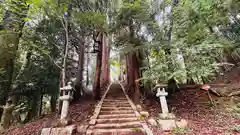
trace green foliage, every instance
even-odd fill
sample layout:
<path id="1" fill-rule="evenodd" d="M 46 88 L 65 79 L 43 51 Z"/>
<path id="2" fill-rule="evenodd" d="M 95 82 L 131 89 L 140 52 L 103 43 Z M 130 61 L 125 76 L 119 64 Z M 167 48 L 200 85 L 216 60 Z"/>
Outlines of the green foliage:
<path id="1" fill-rule="evenodd" d="M 76 23 L 78 23 L 80 25 L 84 26 L 85 28 L 94 29 L 106 29 L 107 25 L 106 27 L 106 16 L 104 14 L 96 12 L 90 11 L 86 12 L 73 12 L 73 15 L 75 19 L 74 19 Z"/>
<path id="2" fill-rule="evenodd" d="M 234 125 L 231 127 L 232 130 L 236 132 L 240 132 L 240 125 L 236 125 L 238 124 Z"/>
<path id="3" fill-rule="evenodd" d="M 3 8 L 3 4 L 0 4 L 0 25 L 2 25 L 3 17 L 3 13 L 4 9 Z"/>
<path id="4" fill-rule="evenodd" d="M 146 24 L 147 25 L 152 23 L 152 19 L 151 21 L 150 16 L 151 13 L 149 9 L 150 9 L 148 2 L 140 0 L 132 0 L 134 1 L 124 0 L 121 8 L 120 11 L 119 11 L 116 19 L 118 20 L 115 27 L 119 29 L 120 28 L 124 26 L 129 26 L 133 25 L 133 21 L 138 27 L 142 24 Z"/>
<path id="5" fill-rule="evenodd" d="M 174 77 L 178 82 L 184 82 L 181 80 L 189 79 L 193 79 L 197 83 L 202 83 L 202 78 L 210 79 L 210 77 L 215 75 L 216 72 L 218 72 L 219 67 L 216 60 L 218 60 L 225 48 L 231 47 L 231 42 L 225 38 L 220 37 L 214 28 L 226 25 L 227 21 L 228 8 L 229 4 L 227 1 L 215 0 L 201 0 L 199 1 L 181 1 L 178 6 L 172 5 L 172 9 L 168 20 L 163 20 L 163 26 L 160 26 L 160 32 L 154 31 L 159 36 L 154 37 L 153 41 L 150 45 L 152 55 L 151 57 L 152 61 L 150 70 L 145 72 L 146 78 L 153 80 L 159 79 L 160 81 L 165 82 L 170 78 Z M 166 1 L 160 5 L 162 7 L 167 6 L 172 3 L 170 1 Z M 167 45 L 170 50 L 171 54 L 170 55 L 165 53 L 165 48 Z M 166 42 L 167 37 L 163 35 L 169 36 L 169 31 L 171 34 L 171 41 Z M 182 56 L 183 59 L 178 64 L 178 56 Z M 184 66 L 184 68 L 180 68 L 181 62 Z M 173 25 L 168 21 L 173 22 Z M 172 26 L 172 29 L 167 29 Z"/>
<path id="6" fill-rule="evenodd" d="M 186 128 L 182 128 L 176 127 L 178 128 L 174 128 L 171 132 L 173 134 L 186 134 L 192 131 L 190 130 L 192 129 Z"/>

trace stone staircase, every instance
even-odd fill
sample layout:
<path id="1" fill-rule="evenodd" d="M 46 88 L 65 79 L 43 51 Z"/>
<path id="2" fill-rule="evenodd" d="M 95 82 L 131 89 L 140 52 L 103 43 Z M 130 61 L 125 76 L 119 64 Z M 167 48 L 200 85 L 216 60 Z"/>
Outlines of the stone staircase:
<path id="1" fill-rule="evenodd" d="M 97 106 L 94 113 L 93 117 L 91 117 L 90 125 L 86 133 L 88 135 L 152 135 L 151 131 L 146 124 L 145 121 L 141 121 L 139 113 L 136 110 L 136 108 L 125 93 L 120 84 L 111 84 L 108 89 L 103 96 L 102 99 Z"/>

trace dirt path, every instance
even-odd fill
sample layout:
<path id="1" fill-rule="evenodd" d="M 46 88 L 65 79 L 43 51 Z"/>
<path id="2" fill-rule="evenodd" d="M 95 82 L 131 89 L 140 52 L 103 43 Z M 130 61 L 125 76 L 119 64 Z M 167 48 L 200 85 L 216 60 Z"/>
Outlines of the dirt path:
<path id="1" fill-rule="evenodd" d="M 124 92 L 120 84 L 112 84 L 107 92 L 102 98 L 104 98 L 100 101 L 100 105 L 96 107 L 95 116 L 92 117 L 90 122 L 91 126 L 89 128 L 87 132 L 88 135 L 143 135 L 147 134 L 148 135 L 152 133 L 148 131 L 150 130 L 143 121 L 139 120 L 138 114 L 137 113 L 135 108 L 134 110 L 134 106 L 133 104 Z"/>

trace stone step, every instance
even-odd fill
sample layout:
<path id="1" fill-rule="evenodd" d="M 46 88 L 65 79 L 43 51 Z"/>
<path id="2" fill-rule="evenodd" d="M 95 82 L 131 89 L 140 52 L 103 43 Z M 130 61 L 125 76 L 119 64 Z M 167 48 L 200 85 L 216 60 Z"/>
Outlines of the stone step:
<path id="1" fill-rule="evenodd" d="M 128 101 L 127 100 L 123 100 L 111 99 L 104 99 L 103 102 L 110 103 L 128 103 Z"/>
<path id="2" fill-rule="evenodd" d="M 104 101 L 108 102 L 112 102 L 112 101 L 116 102 L 120 102 L 125 101 L 127 102 L 127 99 L 123 99 L 109 98 L 105 98 Z"/>
<path id="3" fill-rule="evenodd" d="M 103 102 L 103 105 L 131 105 L 127 102 L 122 102 L 124 103 L 120 102 L 118 103 L 116 102 Z"/>
<path id="4" fill-rule="evenodd" d="M 125 101 L 127 102 L 127 99 L 123 99 L 111 98 L 105 98 L 104 101 L 112 102 L 112 101 L 116 102 L 120 102 Z"/>
<path id="5" fill-rule="evenodd" d="M 137 121 L 133 121 L 133 122 L 116 123 L 112 123 L 100 124 L 96 124 L 94 127 L 94 129 L 106 129 L 121 128 L 140 128 L 142 127 L 141 122 Z"/>
<path id="6" fill-rule="evenodd" d="M 124 96 L 123 94 L 121 95 L 122 94 L 115 96 L 117 97 L 107 95 L 106 98 L 107 99 L 115 99 L 122 100 L 126 100 L 125 94 Z"/>
<path id="7" fill-rule="evenodd" d="M 132 110 L 118 110 L 116 111 L 100 111 L 100 114 L 129 114 L 130 113 L 131 114 L 135 112 Z"/>
<path id="8" fill-rule="evenodd" d="M 131 107 L 130 104 L 106 104 L 108 103 L 104 104 L 103 103 L 102 107 Z"/>
<path id="9" fill-rule="evenodd" d="M 101 111 L 112 111 L 125 110 L 132 110 L 132 108 L 130 107 L 101 107 Z"/>
<path id="10" fill-rule="evenodd" d="M 134 114 L 113 114 L 109 115 L 100 115 L 99 114 L 98 119 L 105 119 L 110 118 L 108 119 L 115 118 L 125 118 L 136 117 L 136 115 Z"/>
<path id="11" fill-rule="evenodd" d="M 126 101 L 122 101 L 120 102 L 110 101 L 112 102 L 108 101 L 103 101 L 103 104 L 109 104 L 113 105 L 116 104 L 114 105 L 121 104 L 130 104 Z"/>
<path id="12" fill-rule="evenodd" d="M 97 123 L 114 123 L 125 122 L 136 121 L 139 119 L 136 117 L 131 117 L 127 118 L 114 118 L 108 119 L 110 118 L 106 119 L 97 119 Z"/>
<path id="13" fill-rule="evenodd" d="M 145 129 L 139 128 L 123 128 L 121 129 L 95 129 L 92 131 L 91 131 L 88 133 L 86 134 L 97 135 L 145 135 L 144 130 Z"/>

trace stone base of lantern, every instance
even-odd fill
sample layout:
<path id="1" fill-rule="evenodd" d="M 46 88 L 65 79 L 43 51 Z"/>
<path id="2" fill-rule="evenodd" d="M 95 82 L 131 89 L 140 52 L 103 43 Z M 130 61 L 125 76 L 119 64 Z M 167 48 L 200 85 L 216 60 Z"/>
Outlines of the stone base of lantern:
<path id="1" fill-rule="evenodd" d="M 62 126 L 67 126 L 71 124 L 72 122 L 70 118 L 66 119 L 68 118 L 64 119 L 61 119 L 59 122 L 61 127 Z"/>
<path id="2" fill-rule="evenodd" d="M 174 129 L 175 128 L 181 128 L 186 129 L 188 125 L 188 122 L 186 120 L 182 119 L 179 121 L 172 119 L 161 119 L 157 120 L 157 121 L 159 125 L 162 129 L 162 130 L 166 131 L 170 131 Z"/>
<path id="3" fill-rule="evenodd" d="M 70 126 L 59 128 L 43 128 L 41 132 L 41 135 L 73 135 L 76 131 L 77 128 L 76 125 L 72 125 Z"/>
<path id="4" fill-rule="evenodd" d="M 0 134 L 4 133 L 5 131 L 5 130 L 1 125 L 0 127 Z"/>
<path id="5" fill-rule="evenodd" d="M 174 114 L 170 113 L 160 113 L 159 116 L 160 119 L 172 119 L 176 118 Z"/>
<path id="6" fill-rule="evenodd" d="M 163 120 L 161 119 L 157 121 L 160 126 L 161 127 L 163 131 L 170 131 L 174 129 L 175 127 L 176 129 L 176 124 L 175 120 Z"/>

